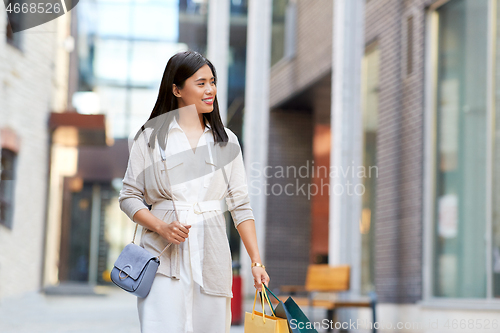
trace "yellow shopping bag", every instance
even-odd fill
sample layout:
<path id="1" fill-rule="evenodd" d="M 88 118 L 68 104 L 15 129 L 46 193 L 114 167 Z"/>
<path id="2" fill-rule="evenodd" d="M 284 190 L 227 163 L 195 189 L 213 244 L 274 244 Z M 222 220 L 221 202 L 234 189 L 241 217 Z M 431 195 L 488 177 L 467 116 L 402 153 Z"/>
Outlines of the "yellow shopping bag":
<path id="1" fill-rule="evenodd" d="M 255 306 L 257 298 L 258 290 L 256 290 L 254 301 L 253 309 L 252 313 L 247 312 L 245 313 L 244 328 L 244 333 L 289 333 L 288 325 L 286 319 L 276 317 L 273 310 L 268 298 L 266 291 L 263 284 L 262 289 L 262 293 L 261 297 L 263 313 L 255 311 Z M 265 315 L 264 302 L 265 298 L 271 309 L 272 316 Z"/>

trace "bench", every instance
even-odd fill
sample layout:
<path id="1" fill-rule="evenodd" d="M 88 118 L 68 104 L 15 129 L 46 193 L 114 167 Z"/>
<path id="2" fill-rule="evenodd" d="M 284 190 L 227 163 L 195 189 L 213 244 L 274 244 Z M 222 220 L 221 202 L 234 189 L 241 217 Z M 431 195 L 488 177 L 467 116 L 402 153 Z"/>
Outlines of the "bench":
<path id="1" fill-rule="evenodd" d="M 293 286 L 287 285 L 279 287 L 278 297 L 284 302 L 289 296 L 293 296 L 294 301 L 300 306 L 319 307 L 327 309 L 327 315 L 328 319 L 335 323 L 335 310 L 339 308 L 356 307 L 362 307 L 371 308 L 373 324 L 372 332 L 376 332 L 375 326 L 376 318 L 376 294 L 372 292 L 368 300 L 361 300 L 319 299 L 316 297 L 318 292 L 325 293 L 336 293 L 350 290 L 350 266 L 346 265 L 338 266 L 332 266 L 325 264 L 313 264 L 308 267 L 305 286 Z M 308 293 L 305 297 L 294 296 L 302 292 Z M 273 303 L 277 304 L 277 300 L 273 299 Z M 331 327 L 327 330 L 331 332 Z"/>

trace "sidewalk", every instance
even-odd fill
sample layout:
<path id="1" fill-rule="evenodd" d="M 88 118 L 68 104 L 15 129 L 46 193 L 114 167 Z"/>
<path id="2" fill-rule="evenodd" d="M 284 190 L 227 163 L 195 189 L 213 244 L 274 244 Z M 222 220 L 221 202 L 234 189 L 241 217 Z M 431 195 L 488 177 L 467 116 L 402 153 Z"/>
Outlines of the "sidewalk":
<path id="1" fill-rule="evenodd" d="M 101 295 L 78 296 L 60 295 L 52 295 L 48 296 L 41 293 L 31 293 L 20 298 L 10 299 L 4 299 L 0 301 L 0 332 L 5 333 L 105 333 L 113 332 L 130 333 L 140 333 L 136 304 L 136 298 L 115 287 L 97 287 Z M 243 333 L 243 326 L 233 326 L 230 333 Z"/>
<path id="2" fill-rule="evenodd" d="M 140 333 L 139 323 L 136 305 L 137 298 L 116 287 L 109 287 L 99 286 L 95 288 L 97 295 L 46 295 L 42 293 L 31 293 L 22 297 L 0 300 L 0 332 L 5 333 L 105 333 L 113 332 L 128 333 Z M 244 300 L 244 312 L 252 312 L 253 298 Z M 231 333 L 244 333 L 243 325 L 231 326 Z M 313 317 L 317 319 L 324 318 L 325 310 L 315 310 Z M 257 310 L 261 311 L 259 306 Z"/>

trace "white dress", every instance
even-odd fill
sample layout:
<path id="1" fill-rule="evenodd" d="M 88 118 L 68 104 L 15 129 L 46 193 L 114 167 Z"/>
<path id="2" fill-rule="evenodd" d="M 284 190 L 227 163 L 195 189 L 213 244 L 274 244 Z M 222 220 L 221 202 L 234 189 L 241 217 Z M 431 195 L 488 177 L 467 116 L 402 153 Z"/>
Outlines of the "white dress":
<path id="1" fill-rule="evenodd" d="M 179 245 L 180 259 L 180 280 L 174 279 L 157 273 L 148 296 L 144 298 L 137 298 L 137 305 L 141 329 L 141 333 L 229 333 L 231 321 L 231 297 L 208 295 L 200 292 L 200 285 L 194 281 L 191 264 L 189 246 L 190 236 Z M 174 186 L 174 195 L 177 200 L 182 200 L 193 202 L 200 200 L 205 195 L 207 178 L 202 177 L 185 182 L 180 186 Z M 192 150 L 187 137 L 174 118 L 169 132 L 166 150 L 167 156 L 179 151 Z M 206 135 L 212 135 L 210 130 L 206 129 L 198 143 L 197 148 L 207 144 Z M 183 222 L 182 214 L 178 211 L 181 224 Z M 198 240 L 203 241 L 203 235 L 198 235 Z M 198 219 L 197 223 L 203 223 L 202 219 Z"/>

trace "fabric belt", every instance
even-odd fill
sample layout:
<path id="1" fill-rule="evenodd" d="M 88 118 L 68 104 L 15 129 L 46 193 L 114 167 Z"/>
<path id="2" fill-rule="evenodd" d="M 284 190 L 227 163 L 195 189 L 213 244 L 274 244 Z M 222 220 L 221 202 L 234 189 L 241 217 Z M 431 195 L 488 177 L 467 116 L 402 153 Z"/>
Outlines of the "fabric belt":
<path id="1" fill-rule="evenodd" d="M 222 211 L 221 201 L 217 200 L 213 200 L 193 202 L 181 201 L 175 200 L 175 208 L 179 211 L 188 211 L 188 213 L 185 221 L 178 221 L 180 222 L 192 226 L 189 231 L 189 248 L 191 265 L 193 276 L 193 280 L 203 287 L 202 269 L 203 249 L 199 249 L 199 238 L 203 233 L 203 219 L 200 219 L 200 215 L 205 212 L 212 211 Z M 174 210 L 174 204 L 172 200 L 163 200 L 153 204 L 151 210 Z"/>

